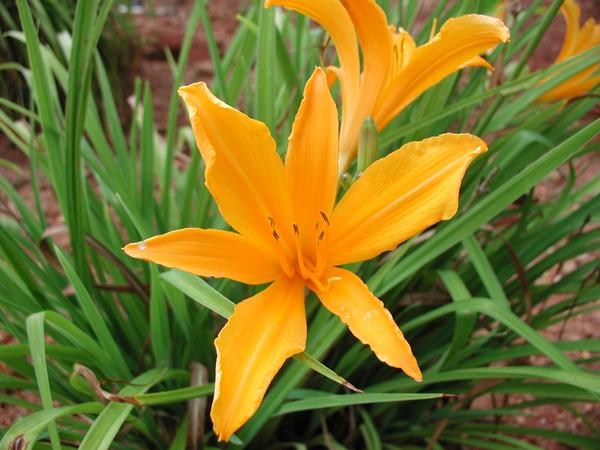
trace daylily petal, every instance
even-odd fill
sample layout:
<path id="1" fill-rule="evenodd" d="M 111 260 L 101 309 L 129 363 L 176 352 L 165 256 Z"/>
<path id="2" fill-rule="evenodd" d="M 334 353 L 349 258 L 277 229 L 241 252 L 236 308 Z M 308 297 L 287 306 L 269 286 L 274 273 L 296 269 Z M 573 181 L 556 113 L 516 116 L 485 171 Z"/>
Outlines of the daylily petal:
<path id="1" fill-rule="evenodd" d="M 393 52 L 393 43 L 388 29 L 387 20 L 384 12 L 374 0 L 343 0 L 343 4 L 350 16 L 358 36 L 362 51 L 363 69 L 358 96 L 354 105 L 344 104 L 342 127 L 340 141 L 340 167 L 345 169 L 356 156 L 359 133 L 364 120 L 370 115 L 377 99 L 386 82 Z"/>
<path id="2" fill-rule="evenodd" d="M 314 236 L 316 222 L 322 219 L 321 214 L 331 215 L 336 196 L 337 187 L 338 139 L 338 116 L 336 106 L 330 94 L 325 73 L 322 69 L 317 68 L 306 85 L 303 99 L 295 119 L 290 137 L 285 163 L 285 169 L 293 207 L 294 221 L 299 228 L 301 238 L 305 240 Z"/>
<path id="3" fill-rule="evenodd" d="M 342 76 L 342 72 L 340 67 L 335 66 L 326 66 L 325 70 L 327 77 L 328 86 L 331 90 L 336 80 L 341 80 Z"/>
<path id="4" fill-rule="evenodd" d="M 335 208 L 331 221 L 329 258 L 332 265 L 340 265 L 370 259 L 385 251 L 394 249 L 398 244 L 440 221 L 450 219 L 457 212 L 460 183 L 467 167 L 476 156 L 487 150 L 486 144 L 479 138 L 466 134 L 445 134 L 418 142 L 411 142 L 372 164 L 351 187 Z"/>
<path id="5" fill-rule="evenodd" d="M 400 69 L 407 65 L 408 62 L 411 58 L 417 48 L 416 43 L 410 34 L 403 29 L 399 29 L 396 33 L 393 29 L 391 30 L 393 43 L 393 58 L 394 64 L 392 64 L 392 70 L 390 70 L 390 79 L 398 73 Z"/>
<path id="6" fill-rule="evenodd" d="M 273 245 L 272 229 L 270 224 L 269 217 L 273 218 L 278 224 L 289 225 L 289 201 L 285 187 L 285 177 L 283 164 L 276 151 L 275 143 L 266 126 L 261 122 L 252 119 L 222 102 L 213 95 L 203 82 L 180 88 L 179 92 L 186 104 L 198 147 L 206 165 L 206 185 L 218 205 L 223 217 L 234 229 L 248 237 Z"/>
<path id="7" fill-rule="evenodd" d="M 552 101 L 564 99 L 571 99 L 582 96 L 586 94 L 597 85 L 600 83 L 600 76 L 590 77 L 590 75 L 600 67 L 600 65 L 591 67 L 562 83 L 546 93 L 537 100 L 542 101 Z"/>
<path id="8" fill-rule="evenodd" d="M 260 293 L 237 304 L 233 314 L 216 339 L 217 357 L 215 391 L 211 414 L 215 432 L 220 440 L 226 440 L 252 416 L 259 406 L 270 383 L 287 358 L 304 350 L 306 341 L 306 321 L 304 303 L 304 287 L 301 281 L 285 277 L 278 280 Z"/>
<path id="9" fill-rule="evenodd" d="M 481 67 L 485 68 L 490 71 L 494 70 L 493 66 L 486 60 L 482 57 L 481 56 L 477 56 L 473 58 L 472 58 L 466 62 L 461 66 L 461 68 L 472 67 Z"/>
<path id="10" fill-rule="evenodd" d="M 561 50 L 556 60 L 556 64 L 577 55 L 597 45 L 600 45 L 600 27 L 593 18 L 588 19 L 582 27 L 579 24 L 581 12 L 578 4 L 573 0 L 566 0 L 562 5 L 561 10 L 566 22 L 566 32 Z M 600 63 L 582 71 L 559 85 L 539 98 L 540 101 L 550 101 L 564 99 L 570 99 L 584 95 L 597 85 L 600 80 L 600 77 L 593 75 L 600 67 Z"/>
<path id="11" fill-rule="evenodd" d="M 223 277 L 249 284 L 261 284 L 274 280 L 282 273 L 278 262 L 266 248 L 259 247 L 256 242 L 236 233 L 220 230 L 207 229 L 187 228 L 156 236 L 141 242 L 129 244 L 123 249 L 126 254 L 132 257 L 193 273 L 197 275 L 208 277 Z"/>
<path id="12" fill-rule="evenodd" d="M 561 12 L 566 22 L 566 31 L 562 46 L 556 61 L 560 62 L 568 58 L 574 54 L 574 50 L 578 40 L 580 26 L 579 22 L 581 13 L 579 5 L 577 4 L 575 0 L 565 0 L 561 7 Z"/>
<path id="13" fill-rule="evenodd" d="M 580 29 L 578 37 L 577 42 L 574 49 L 574 53 L 578 54 L 599 44 L 600 44 L 600 25 L 596 23 L 593 18 L 589 18 Z"/>
<path id="14" fill-rule="evenodd" d="M 416 360 L 412 353 L 411 348 L 393 319 L 391 314 L 380 300 L 373 295 L 359 277 L 347 270 L 336 268 L 331 268 L 323 275 L 331 280 L 330 290 L 326 292 L 315 291 L 325 307 L 340 318 L 349 328 L 353 335 L 366 345 L 369 345 L 378 358 L 390 366 L 402 369 L 406 374 L 417 381 L 422 381 L 422 375 Z"/>
<path id="15" fill-rule="evenodd" d="M 279 5 L 307 16 L 322 26 L 330 35 L 335 45 L 340 62 L 341 69 L 344 75 L 340 80 L 342 91 L 342 100 L 344 105 L 351 105 L 355 100 L 358 88 L 360 71 L 360 64 L 356 34 L 350 17 L 339 0 L 266 0 L 263 6 L 268 7 Z"/>
<path id="16" fill-rule="evenodd" d="M 448 20 L 442 27 L 439 34 L 430 41 L 417 49 L 406 66 L 396 74 L 394 78 L 382 92 L 375 106 L 374 118 L 380 130 L 386 125 L 403 109 L 426 90 L 458 70 L 468 61 L 482 52 L 502 42 L 506 42 L 509 37 L 509 31 L 499 19 L 481 15 L 468 15 Z"/>

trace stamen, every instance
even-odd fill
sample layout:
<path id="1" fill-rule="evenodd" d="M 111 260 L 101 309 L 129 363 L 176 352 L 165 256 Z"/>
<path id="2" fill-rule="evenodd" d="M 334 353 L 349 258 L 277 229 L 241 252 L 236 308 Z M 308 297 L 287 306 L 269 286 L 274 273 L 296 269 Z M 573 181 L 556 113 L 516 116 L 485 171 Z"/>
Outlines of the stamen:
<path id="1" fill-rule="evenodd" d="M 290 264 L 288 260 L 284 241 L 282 241 L 280 236 L 275 228 L 275 221 L 272 216 L 267 216 L 269 222 L 272 229 L 272 234 L 275 239 L 279 244 L 275 246 L 275 252 L 279 261 L 281 267 L 284 273 L 289 277 L 293 277 L 295 273 L 294 268 Z"/>
<path id="2" fill-rule="evenodd" d="M 327 257 L 326 251 L 327 253 L 327 245 L 322 245 L 321 243 L 325 237 L 325 230 L 322 230 L 317 240 L 316 249 L 316 263 L 315 272 L 320 275 L 324 271 Z"/>
<path id="3" fill-rule="evenodd" d="M 301 275 L 304 279 L 308 279 L 308 272 L 305 265 L 300 241 L 299 237 L 298 226 L 295 224 L 293 224 L 294 232 L 294 243 L 295 243 L 298 265 L 300 269 Z"/>
<path id="4" fill-rule="evenodd" d="M 328 226 L 330 225 L 329 219 L 328 218 L 326 214 L 321 210 L 320 209 L 320 213 L 323 219 Z"/>
<path id="5" fill-rule="evenodd" d="M 287 276 L 291 277 L 294 275 L 294 271 L 292 267 L 291 268 L 282 247 L 278 245 L 276 251 L 277 257 L 284 272 Z M 272 234 L 276 241 L 281 242 L 280 237 L 276 230 L 273 228 Z"/>
<path id="6" fill-rule="evenodd" d="M 298 225 L 294 223 L 293 225 L 293 229 L 296 236 L 297 235 L 298 237 L 299 233 L 299 230 Z"/>
<path id="7" fill-rule="evenodd" d="M 285 256 L 282 252 L 276 252 L 281 266 L 284 273 L 290 278 L 294 276 L 294 269 L 290 266 L 288 261 Z"/>

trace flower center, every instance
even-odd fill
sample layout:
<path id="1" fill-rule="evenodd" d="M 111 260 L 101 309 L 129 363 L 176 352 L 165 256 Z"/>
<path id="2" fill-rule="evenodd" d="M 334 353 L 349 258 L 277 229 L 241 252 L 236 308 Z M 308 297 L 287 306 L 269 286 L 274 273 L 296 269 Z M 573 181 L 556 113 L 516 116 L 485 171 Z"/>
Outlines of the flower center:
<path id="1" fill-rule="evenodd" d="M 326 255 L 329 220 L 326 214 L 320 210 L 320 216 L 316 222 L 313 229 L 301 229 L 297 223 L 292 223 L 292 242 L 287 242 L 278 231 L 274 220 L 270 215 L 268 218 L 272 231 L 272 235 L 277 242 L 277 250 L 278 256 L 283 272 L 287 275 L 291 277 L 297 274 L 308 282 L 312 282 L 319 290 L 327 290 L 328 286 L 322 282 L 321 278 L 326 266 L 327 255 Z"/>

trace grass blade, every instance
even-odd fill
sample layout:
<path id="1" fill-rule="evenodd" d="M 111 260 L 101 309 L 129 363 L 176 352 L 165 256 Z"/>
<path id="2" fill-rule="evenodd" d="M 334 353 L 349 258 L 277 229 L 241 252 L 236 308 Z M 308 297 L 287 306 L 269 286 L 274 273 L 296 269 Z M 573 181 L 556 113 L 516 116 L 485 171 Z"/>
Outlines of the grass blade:
<path id="1" fill-rule="evenodd" d="M 440 398 L 445 394 L 435 393 L 422 393 L 418 394 L 404 393 L 393 394 L 377 393 L 353 393 L 355 394 L 335 395 L 320 395 L 310 398 L 289 402 L 284 404 L 275 415 L 278 416 L 295 412 L 326 408 L 341 407 L 356 405 L 375 403 L 398 402 L 435 399 Z"/>
<path id="2" fill-rule="evenodd" d="M 111 334 L 100 311 L 94 302 L 72 266 L 60 249 L 55 246 L 55 252 L 64 270 L 76 293 L 82 309 L 88 321 L 89 325 L 93 330 L 101 345 L 107 353 L 111 355 L 111 359 L 114 363 L 111 370 L 115 375 L 123 378 L 127 378 L 131 376 L 128 366 L 122 354 L 121 350 Z"/>
<path id="3" fill-rule="evenodd" d="M 49 381 L 46 361 L 44 323 L 44 316 L 42 312 L 28 317 L 26 324 L 30 350 L 37 383 L 43 407 L 45 411 L 51 410 L 53 407 L 52 392 Z M 59 436 L 54 421 L 49 421 L 47 425 L 53 450 L 60 450 L 61 448 Z"/>
<path id="4" fill-rule="evenodd" d="M 20 419 L 5 433 L 0 443 L 0 448 L 5 449 L 20 448 L 15 445 L 19 440 L 28 444 L 35 442 L 39 434 L 51 423 L 57 419 L 67 416 L 73 415 L 96 414 L 102 410 L 102 405 L 98 402 L 90 402 L 76 405 L 66 406 L 40 411 Z"/>

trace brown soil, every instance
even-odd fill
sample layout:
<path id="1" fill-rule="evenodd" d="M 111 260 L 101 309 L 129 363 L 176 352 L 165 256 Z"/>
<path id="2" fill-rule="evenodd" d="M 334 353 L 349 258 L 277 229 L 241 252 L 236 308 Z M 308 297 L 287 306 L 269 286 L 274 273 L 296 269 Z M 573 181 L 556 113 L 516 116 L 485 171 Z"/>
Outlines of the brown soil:
<path id="1" fill-rule="evenodd" d="M 172 1 L 162 0 L 156 2 L 156 9 L 160 14 L 134 16 L 135 24 L 142 41 L 142 59 L 135 75 L 144 80 L 149 80 L 152 88 L 157 126 L 159 131 L 165 131 L 168 103 L 173 85 L 171 71 L 165 56 L 166 47 L 177 57 L 185 34 L 187 22 L 194 4 L 193 0 Z M 208 10 L 217 44 L 222 55 L 238 25 L 236 14 L 248 1 L 242 0 L 220 0 L 216 2 L 208 2 Z M 206 37 L 201 23 L 194 37 L 184 76 L 184 84 L 200 81 L 211 81 L 213 74 Z M 180 119 L 184 124 L 185 116 L 181 113 Z"/>

